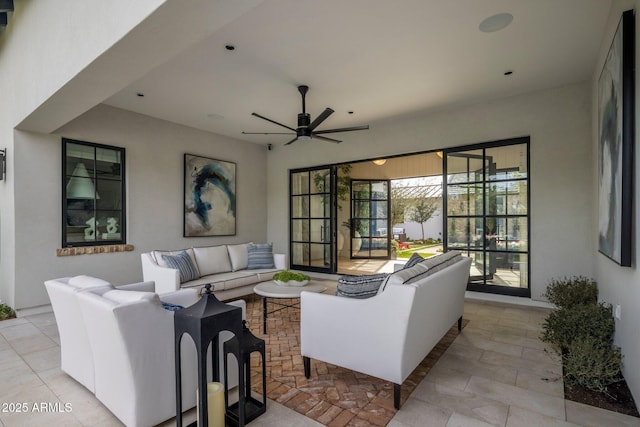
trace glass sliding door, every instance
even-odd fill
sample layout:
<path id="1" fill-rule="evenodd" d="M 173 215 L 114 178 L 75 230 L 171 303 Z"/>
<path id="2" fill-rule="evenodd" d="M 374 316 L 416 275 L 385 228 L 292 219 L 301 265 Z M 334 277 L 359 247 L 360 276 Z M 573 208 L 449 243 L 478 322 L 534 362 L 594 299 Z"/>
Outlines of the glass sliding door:
<path id="1" fill-rule="evenodd" d="M 390 258 L 390 241 L 391 237 L 389 208 L 390 194 L 390 184 L 388 180 L 351 180 L 351 218 L 350 225 L 351 247 L 351 258 Z"/>
<path id="2" fill-rule="evenodd" d="M 473 290 L 521 296 L 530 296 L 529 277 L 529 157 L 529 138 L 518 139 L 472 147 L 472 149 L 445 152 L 445 250 L 457 249 L 473 259 L 468 289 Z"/>
<path id="3" fill-rule="evenodd" d="M 335 185 L 335 167 L 326 167 L 319 169 L 309 169 L 293 171 L 290 174 L 290 240 L 291 268 L 295 269 L 331 273 L 335 272 L 336 254 L 334 249 L 336 208 L 335 198 L 333 189 Z"/>

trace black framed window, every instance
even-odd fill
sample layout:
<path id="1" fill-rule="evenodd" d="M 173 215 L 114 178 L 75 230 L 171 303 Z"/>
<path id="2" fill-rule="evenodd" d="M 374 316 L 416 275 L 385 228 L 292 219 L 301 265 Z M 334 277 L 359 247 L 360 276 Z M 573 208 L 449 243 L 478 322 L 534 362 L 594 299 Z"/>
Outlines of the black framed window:
<path id="1" fill-rule="evenodd" d="M 62 204 L 62 246 L 67 247 L 105 245 L 126 243 L 125 192 L 125 152 L 124 148 L 110 146 L 62 138 L 62 193 L 63 197 Z"/>

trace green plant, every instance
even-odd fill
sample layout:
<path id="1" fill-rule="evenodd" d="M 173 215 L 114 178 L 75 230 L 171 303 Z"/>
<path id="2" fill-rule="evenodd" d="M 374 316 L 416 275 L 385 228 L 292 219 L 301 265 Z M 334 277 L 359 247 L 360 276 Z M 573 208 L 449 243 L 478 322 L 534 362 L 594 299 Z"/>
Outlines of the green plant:
<path id="1" fill-rule="evenodd" d="M 569 308 L 563 308 L 555 310 L 548 315 L 543 324 L 543 331 L 540 337 L 542 341 L 557 345 L 561 349 L 563 353 L 567 352 L 574 340 L 586 338 L 592 338 L 601 343 L 602 347 L 611 346 L 615 328 L 615 323 L 610 305 L 603 303 L 589 305 L 576 305 Z"/>
<path id="2" fill-rule="evenodd" d="M 275 274 L 273 277 L 273 280 L 278 280 L 282 282 L 287 282 L 291 280 L 295 281 L 299 281 L 310 280 L 310 276 L 300 273 L 296 273 L 288 270 L 284 270 Z"/>
<path id="3" fill-rule="evenodd" d="M 593 337 L 582 337 L 573 341 L 570 345 L 566 354 L 563 358 L 565 380 L 569 386 L 578 385 L 597 392 L 607 393 L 607 387 L 621 379 L 621 374 L 622 358 L 620 349 L 609 345 L 602 345 L 601 341 Z"/>
<path id="4" fill-rule="evenodd" d="M 559 308 L 569 308 L 576 305 L 585 304 L 596 304 L 598 297 L 597 283 L 593 280 L 582 276 L 575 276 L 570 278 L 554 279 L 548 284 L 546 292 L 542 295 Z"/>
<path id="5" fill-rule="evenodd" d="M 16 314 L 14 310 L 9 306 L 3 303 L 0 303 L 0 320 L 4 320 L 14 318 L 16 317 Z"/>

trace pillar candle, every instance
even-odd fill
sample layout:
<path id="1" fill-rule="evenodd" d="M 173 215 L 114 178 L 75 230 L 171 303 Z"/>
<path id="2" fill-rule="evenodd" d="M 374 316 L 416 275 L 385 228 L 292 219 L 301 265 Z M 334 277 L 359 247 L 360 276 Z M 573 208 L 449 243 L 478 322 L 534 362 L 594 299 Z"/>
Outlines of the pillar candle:
<path id="1" fill-rule="evenodd" d="M 223 384 L 219 382 L 211 382 L 207 384 L 208 420 L 208 427 L 225 427 L 225 413 L 224 390 Z"/>

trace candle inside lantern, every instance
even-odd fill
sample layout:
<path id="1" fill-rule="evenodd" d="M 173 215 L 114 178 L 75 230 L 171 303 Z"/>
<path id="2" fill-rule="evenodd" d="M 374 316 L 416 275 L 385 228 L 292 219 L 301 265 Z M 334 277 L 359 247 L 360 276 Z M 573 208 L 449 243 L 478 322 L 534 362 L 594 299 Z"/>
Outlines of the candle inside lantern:
<path id="1" fill-rule="evenodd" d="M 224 391 L 223 384 L 218 382 L 211 382 L 207 384 L 207 407 L 208 427 L 225 427 L 225 414 Z M 197 425 L 200 425 L 199 414 L 199 395 L 196 389 L 196 400 L 197 404 L 196 409 Z"/>
<path id="2" fill-rule="evenodd" d="M 225 427 L 225 414 L 224 391 L 223 383 L 217 382 L 211 382 L 207 384 L 208 412 L 208 421 L 209 427 Z"/>

